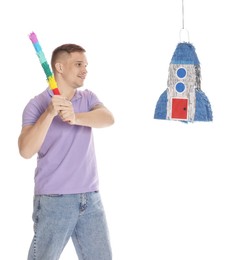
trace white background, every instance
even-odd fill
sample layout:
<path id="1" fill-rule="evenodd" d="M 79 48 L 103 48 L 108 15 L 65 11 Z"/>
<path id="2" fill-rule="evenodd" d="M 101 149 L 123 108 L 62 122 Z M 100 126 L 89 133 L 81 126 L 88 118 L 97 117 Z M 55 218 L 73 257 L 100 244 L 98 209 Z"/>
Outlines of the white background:
<path id="1" fill-rule="evenodd" d="M 33 234 L 32 212 L 33 178 L 36 156 L 29 160 L 22 159 L 18 152 L 17 140 L 21 129 L 21 115 L 27 101 L 46 88 L 46 78 L 27 34 L 34 30 L 49 62 L 52 50 L 60 44 L 71 42 L 82 45 L 87 51 L 89 73 L 84 87 L 93 90 L 104 103 L 114 114 L 116 122 L 112 127 L 94 130 L 100 178 L 101 193 L 109 224 L 114 260 L 236 260 L 236 226 L 235 197 L 236 193 L 235 162 L 236 133 L 235 120 L 235 68 L 236 54 L 235 30 L 236 18 L 233 0 L 217 1 L 195 0 L 185 0 L 185 28 L 189 31 L 190 41 L 195 47 L 201 64 L 202 78 L 202 89 L 210 100 L 214 118 L 213 122 L 197 122 L 186 124 L 180 122 L 153 120 L 156 103 L 161 93 L 166 89 L 169 63 L 179 40 L 179 34 L 182 24 L 182 0 L 170 0 L 161 1 L 151 0 L 77 0 L 55 1 L 10 0 L 0 2 L 0 13 L 1 37 L 0 43 L 1 57 L 0 63 L 1 75 L 1 100 L 0 104 L 1 118 L 0 151 L 1 155 L 0 172 L 0 234 L 1 242 L 0 259 L 25 260 Z M 61 256 L 62 260 L 77 260 L 71 241 Z"/>

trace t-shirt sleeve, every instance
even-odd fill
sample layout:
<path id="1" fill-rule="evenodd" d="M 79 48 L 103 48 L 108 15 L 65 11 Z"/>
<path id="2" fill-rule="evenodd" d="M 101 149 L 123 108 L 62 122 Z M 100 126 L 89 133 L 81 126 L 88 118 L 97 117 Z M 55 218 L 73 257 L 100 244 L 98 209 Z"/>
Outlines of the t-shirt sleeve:
<path id="1" fill-rule="evenodd" d="M 26 106 L 23 111 L 22 118 L 22 126 L 31 125 L 35 124 L 36 122 L 45 110 L 47 107 L 50 101 L 50 95 L 48 94 L 48 90 L 45 90 L 45 91 L 31 99 Z"/>
<path id="2" fill-rule="evenodd" d="M 22 120 L 22 126 L 31 125 L 35 124 L 38 119 L 40 116 L 42 112 L 37 105 L 35 99 L 31 99 L 26 106 L 23 111 Z"/>
<path id="3" fill-rule="evenodd" d="M 99 105 L 103 105 L 103 104 L 99 99 L 96 94 L 89 90 L 87 90 L 89 105 L 89 110 L 92 110 L 95 106 Z"/>

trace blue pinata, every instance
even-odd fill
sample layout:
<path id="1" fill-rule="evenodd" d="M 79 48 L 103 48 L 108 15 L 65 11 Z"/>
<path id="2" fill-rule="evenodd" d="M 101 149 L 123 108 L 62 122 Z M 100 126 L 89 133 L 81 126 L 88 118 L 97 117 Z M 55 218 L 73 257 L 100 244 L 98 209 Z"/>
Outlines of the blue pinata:
<path id="1" fill-rule="evenodd" d="M 201 89 L 201 77 L 200 64 L 194 47 L 192 44 L 185 42 L 180 42 L 177 46 L 170 63 L 168 79 L 167 83 L 168 87 L 161 95 L 156 105 L 154 119 L 177 120 L 186 122 L 203 121 L 211 121 L 213 120 L 210 102 L 205 94 Z"/>

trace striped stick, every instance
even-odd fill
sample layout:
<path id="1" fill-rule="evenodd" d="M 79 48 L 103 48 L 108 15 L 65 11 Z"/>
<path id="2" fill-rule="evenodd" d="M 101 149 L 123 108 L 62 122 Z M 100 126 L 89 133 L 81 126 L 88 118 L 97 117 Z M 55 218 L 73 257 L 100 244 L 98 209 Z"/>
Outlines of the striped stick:
<path id="1" fill-rule="evenodd" d="M 46 75 L 48 83 L 49 83 L 50 88 L 53 92 L 56 95 L 60 95 L 60 93 L 56 82 L 53 74 L 47 61 L 40 45 L 36 35 L 33 31 L 32 33 L 29 34 L 29 37 L 35 49 L 36 53 L 38 57 L 42 67 Z"/>

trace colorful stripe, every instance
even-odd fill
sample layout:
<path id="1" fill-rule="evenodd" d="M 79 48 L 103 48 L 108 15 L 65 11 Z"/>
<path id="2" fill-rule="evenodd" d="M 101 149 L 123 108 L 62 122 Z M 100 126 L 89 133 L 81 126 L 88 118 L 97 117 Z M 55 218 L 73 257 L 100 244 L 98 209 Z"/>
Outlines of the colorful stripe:
<path id="1" fill-rule="evenodd" d="M 33 31 L 32 33 L 29 34 L 29 37 L 33 45 L 40 62 L 43 69 L 47 77 L 47 80 L 49 84 L 50 88 L 53 92 L 56 95 L 60 95 L 60 93 L 56 82 L 52 72 L 48 63 L 43 52 L 36 35 Z"/>

